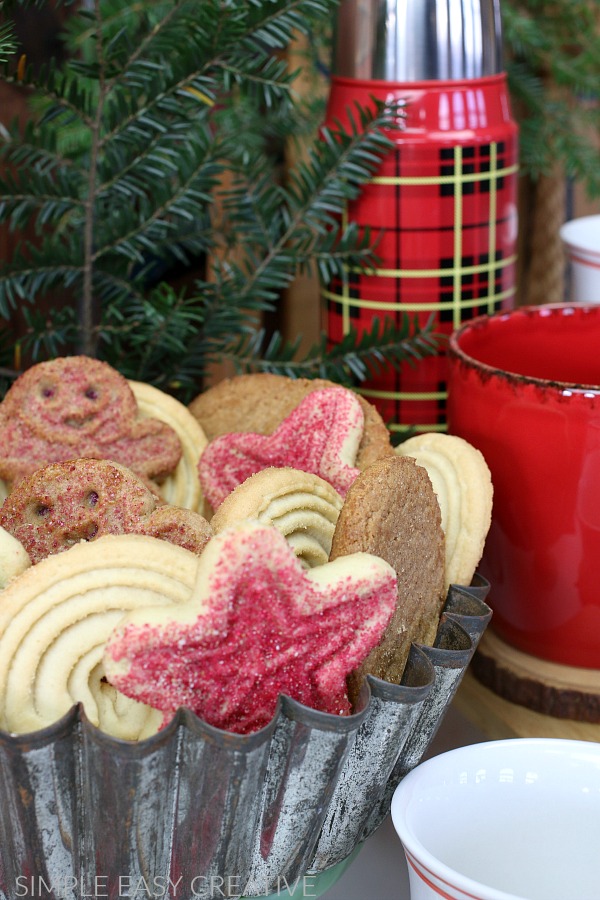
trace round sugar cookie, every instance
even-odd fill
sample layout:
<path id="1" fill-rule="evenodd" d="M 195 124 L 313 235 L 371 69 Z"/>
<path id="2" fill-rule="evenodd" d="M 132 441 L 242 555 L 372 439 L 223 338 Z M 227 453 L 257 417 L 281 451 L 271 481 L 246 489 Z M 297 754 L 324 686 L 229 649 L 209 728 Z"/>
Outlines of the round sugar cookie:
<path id="1" fill-rule="evenodd" d="M 397 447 L 395 452 L 399 455 L 412 457 L 427 470 L 439 503 L 446 542 L 445 562 L 446 588 L 451 584 L 469 585 L 482 555 L 485 541 L 491 522 L 493 499 L 493 489 L 490 471 L 481 452 L 461 437 L 433 432 L 420 434 L 409 438 Z"/>
<path id="2" fill-rule="evenodd" d="M 393 455 L 378 460 L 358 476 L 345 498 L 335 529 L 330 559 L 361 551 L 379 556 L 392 566 L 398 576 L 398 596 L 396 609 L 382 640 L 352 677 L 351 690 L 355 698 L 365 676 L 371 674 L 393 683 L 400 682 L 412 642 L 431 644 L 435 637 L 445 597 L 444 582 L 444 537 L 439 506 L 427 472 L 411 458 Z"/>
<path id="3" fill-rule="evenodd" d="M 216 533 L 244 519 L 255 519 L 262 524 L 273 526 L 284 535 L 299 559 L 308 567 L 324 564 L 328 561 L 335 524 L 342 506 L 342 498 L 328 482 L 314 474 L 290 468 L 271 468 L 258 472 L 240 485 L 224 500 L 211 520 L 212 529 Z"/>
<path id="4" fill-rule="evenodd" d="M 223 380 L 194 399 L 188 408 L 201 425 L 209 441 L 224 434 L 246 432 L 270 435 L 310 392 L 328 387 L 340 387 L 333 382 L 323 379 L 294 379 L 271 373 L 252 373 Z M 356 468 L 363 469 L 379 457 L 393 454 L 389 432 L 375 407 L 357 393 L 364 413 L 364 427 L 355 462 Z"/>

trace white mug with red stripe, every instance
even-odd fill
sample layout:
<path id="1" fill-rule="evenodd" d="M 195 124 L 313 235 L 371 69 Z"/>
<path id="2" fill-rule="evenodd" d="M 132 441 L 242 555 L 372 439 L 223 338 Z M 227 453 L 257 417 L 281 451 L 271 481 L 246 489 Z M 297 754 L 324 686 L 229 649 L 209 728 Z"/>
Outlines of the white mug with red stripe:
<path id="1" fill-rule="evenodd" d="M 566 222 L 560 229 L 560 233 L 565 249 L 570 271 L 570 298 L 572 302 L 579 302 L 589 304 L 600 304 L 600 214 L 581 217 Z"/>
<path id="2" fill-rule="evenodd" d="M 393 823 L 402 843 L 408 863 L 411 900 L 596 900 L 600 895 L 600 745 L 595 742 L 536 738 L 493 741 L 470 745 L 435 756 L 415 768 L 399 783 L 390 806 Z"/>

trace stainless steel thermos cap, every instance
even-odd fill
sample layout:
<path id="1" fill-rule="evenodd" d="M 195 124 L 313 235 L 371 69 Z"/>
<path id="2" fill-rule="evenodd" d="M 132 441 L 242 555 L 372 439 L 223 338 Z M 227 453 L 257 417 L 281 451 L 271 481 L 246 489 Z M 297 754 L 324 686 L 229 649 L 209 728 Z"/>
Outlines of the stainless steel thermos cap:
<path id="1" fill-rule="evenodd" d="M 401 82 L 472 79 L 497 74 L 503 70 L 502 39 L 499 0 L 342 0 L 338 13 L 334 65 L 334 74 L 344 77 Z"/>

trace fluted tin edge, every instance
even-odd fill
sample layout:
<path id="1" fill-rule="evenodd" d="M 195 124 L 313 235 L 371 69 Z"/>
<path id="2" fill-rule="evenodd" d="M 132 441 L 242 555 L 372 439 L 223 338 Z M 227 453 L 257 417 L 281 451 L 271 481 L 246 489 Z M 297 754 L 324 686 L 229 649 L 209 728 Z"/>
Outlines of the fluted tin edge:
<path id="1" fill-rule="evenodd" d="M 434 647 L 412 647 L 402 685 L 392 685 L 369 677 L 357 713 L 344 718 L 311 710 L 284 696 L 272 721 L 261 731 L 245 736 L 224 732 L 202 722 L 188 710 L 180 710 L 166 729 L 139 743 L 122 741 L 99 732 L 78 706 L 50 727 L 28 735 L 0 734 L 0 898 L 30 897 L 75 900 L 85 897 L 162 897 L 168 900 L 269 895 L 301 878 L 326 872 L 346 860 L 386 817 L 393 791 L 401 777 L 420 761 L 440 723 L 492 614 L 485 601 L 489 585 L 478 577 L 471 587 L 451 586 Z"/>

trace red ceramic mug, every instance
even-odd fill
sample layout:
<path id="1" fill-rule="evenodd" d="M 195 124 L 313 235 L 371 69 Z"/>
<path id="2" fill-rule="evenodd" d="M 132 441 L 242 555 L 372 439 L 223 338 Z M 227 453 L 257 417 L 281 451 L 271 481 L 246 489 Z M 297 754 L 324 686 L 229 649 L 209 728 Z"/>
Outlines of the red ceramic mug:
<path id="1" fill-rule="evenodd" d="M 517 308 L 510 312 L 476 318 L 453 333 L 449 343 L 448 430 L 467 439 L 483 453 L 490 468 L 494 487 L 493 517 L 480 569 L 492 584 L 489 601 L 494 611 L 493 628 L 503 640 L 520 650 L 543 659 L 566 665 L 600 669 L 600 306 L 568 305 Z"/>

